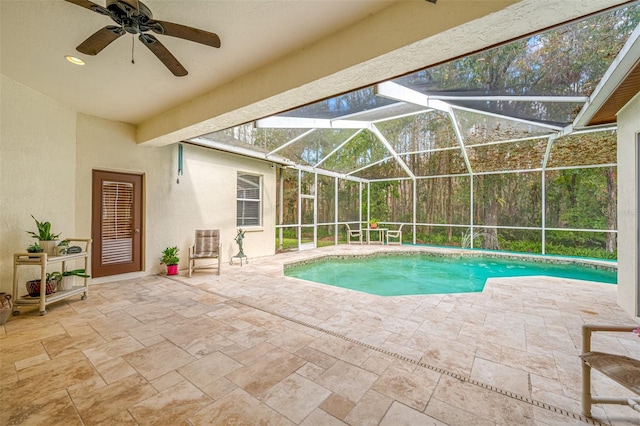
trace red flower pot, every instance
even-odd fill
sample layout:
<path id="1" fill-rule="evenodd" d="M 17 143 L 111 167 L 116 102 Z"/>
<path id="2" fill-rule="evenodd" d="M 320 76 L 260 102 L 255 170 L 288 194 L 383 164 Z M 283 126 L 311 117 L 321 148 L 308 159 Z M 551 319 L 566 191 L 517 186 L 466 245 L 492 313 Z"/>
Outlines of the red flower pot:
<path id="1" fill-rule="evenodd" d="M 167 265 L 167 275 L 178 275 L 178 265 Z"/>

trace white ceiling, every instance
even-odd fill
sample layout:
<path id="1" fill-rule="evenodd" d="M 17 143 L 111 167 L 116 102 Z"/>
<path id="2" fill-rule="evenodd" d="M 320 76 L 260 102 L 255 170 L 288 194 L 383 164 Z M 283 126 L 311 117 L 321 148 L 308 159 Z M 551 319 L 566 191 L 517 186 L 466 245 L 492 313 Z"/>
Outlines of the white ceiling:
<path id="1" fill-rule="evenodd" d="M 174 77 L 150 51 L 131 35 L 122 36 L 95 56 L 82 55 L 74 48 L 101 27 L 114 23 L 109 18 L 62 0 L 0 0 L 0 73 L 54 99 L 76 112 L 137 125 L 137 142 L 170 143 L 262 117 L 269 114 L 375 82 L 599 10 L 621 4 L 626 0 L 574 0 L 563 2 L 552 0 L 439 0 L 436 5 L 420 0 L 144 0 L 156 19 L 173 22 L 214 32 L 220 36 L 222 47 L 218 49 L 166 36 L 157 36 L 190 73 L 184 77 Z M 65 60 L 64 55 L 75 55 L 87 61 L 84 67 L 75 66 Z M 250 100 L 243 90 L 262 91 Z M 133 40 L 135 63 L 131 64 Z M 105 0 L 94 0 L 96 4 L 105 5 Z"/>
<path id="2" fill-rule="evenodd" d="M 224 83 L 311 43 L 381 10 L 394 2 L 390 0 L 310 1 L 185 0 L 181 1 L 145 0 L 155 19 L 173 22 L 206 30 L 220 35 L 222 47 L 218 49 L 167 36 L 157 36 L 190 73 L 184 77 L 174 77 L 154 55 L 133 35 L 122 36 L 94 57 L 76 52 L 75 47 L 100 28 L 114 24 L 111 19 L 62 0 L 1 0 L 1 73 L 61 102 L 79 112 L 113 120 L 136 123 L 183 103 Z M 84 67 L 72 65 L 64 59 L 64 55 L 74 55 L 87 61 Z M 131 63 L 132 43 L 134 48 L 135 65 Z M 93 0 L 96 4 L 105 5 L 105 0 Z"/>

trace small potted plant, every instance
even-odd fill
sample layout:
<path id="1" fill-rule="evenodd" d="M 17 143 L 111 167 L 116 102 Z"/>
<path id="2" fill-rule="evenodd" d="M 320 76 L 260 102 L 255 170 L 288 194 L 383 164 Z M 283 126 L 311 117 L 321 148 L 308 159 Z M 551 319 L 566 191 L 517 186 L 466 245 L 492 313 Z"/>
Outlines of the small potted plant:
<path id="1" fill-rule="evenodd" d="M 371 229 L 377 229 L 379 224 L 379 220 L 377 219 L 370 219 L 369 224 Z"/>
<path id="2" fill-rule="evenodd" d="M 38 231 L 37 233 L 32 231 L 26 231 L 34 238 L 38 239 L 38 243 L 48 255 L 55 255 L 54 251 L 59 242 L 58 239 L 60 234 L 55 234 L 51 232 L 51 223 L 47 221 L 43 222 L 38 221 L 33 215 L 31 215 L 36 223 Z"/>
<path id="3" fill-rule="evenodd" d="M 30 253 L 39 253 L 43 252 L 43 248 L 40 246 L 38 242 L 35 242 L 28 247 L 27 248 L 27 252 Z M 37 256 L 31 256 L 29 257 L 37 258 Z"/>
<path id="4" fill-rule="evenodd" d="M 85 278 L 89 278 L 91 276 L 85 273 L 85 269 L 74 269 L 76 270 L 63 271 L 61 275 L 61 279 L 58 283 L 57 289 L 60 291 L 63 290 L 69 290 L 73 288 L 75 277 Z"/>
<path id="5" fill-rule="evenodd" d="M 178 275 L 178 268 L 179 258 L 178 256 L 179 250 L 176 245 L 173 247 L 168 247 L 162 251 L 162 256 L 159 263 L 167 265 L 167 275 Z"/>
<path id="6" fill-rule="evenodd" d="M 56 292 L 57 285 L 62 279 L 62 274 L 59 272 L 52 272 L 46 274 L 45 294 L 48 295 Z M 40 297 L 40 289 L 41 279 L 35 279 L 33 280 L 27 281 L 26 285 L 28 294 L 32 297 Z"/>
<path id="7" fill-rule="evenodd" d="M 66 255 L 68 250 L 70 241 L 67 239 L 60 241 L 58 245 L 54 248 L 55 255 L 59 256 Z"/>

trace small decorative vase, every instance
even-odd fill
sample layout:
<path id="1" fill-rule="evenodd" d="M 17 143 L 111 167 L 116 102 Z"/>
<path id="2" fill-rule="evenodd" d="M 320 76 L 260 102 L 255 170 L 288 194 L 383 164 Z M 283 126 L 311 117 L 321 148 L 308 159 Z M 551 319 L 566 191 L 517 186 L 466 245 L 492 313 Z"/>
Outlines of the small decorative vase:
<path id="1" fill-rule="evenodd" d="M 31 254 L 35 254 L 32 256 L 30 255 L 29 258 L 38 258 L 39 256 L 35 255 L 43 252 L 43 250 L 41 249 L 38 251 L 28 252 Z"/>
<path id="2" fill-rule="evenodd" d="M 4 293 L 0 293 L 0 325 L 4 325 L 8 320 L 9 317 L 12 310 L 11 299 L 11 295 Z"/>
<path id="3" fill-rule="evenodd" d="M 178 275 L 178 265 L 167 265 L 167 275 Z"/>
<path id="4" fill-rule="evenodd" d="M 57 256 L 62 256 L 67 254 L 67 251 L 68 247 L 66 246 L 61 246 L 59 245 L 54 247 L 54 255 Z"/>
<path id="5" fill-rule="evenodd" d="M 58 245 L 60 241 L 58 240 L 53 240 L 49 241 L 39 241 L 39 245 L 43 248 L 44 252 L 49 256 L 55 256 L 56 254 L 56 248 Z"/>

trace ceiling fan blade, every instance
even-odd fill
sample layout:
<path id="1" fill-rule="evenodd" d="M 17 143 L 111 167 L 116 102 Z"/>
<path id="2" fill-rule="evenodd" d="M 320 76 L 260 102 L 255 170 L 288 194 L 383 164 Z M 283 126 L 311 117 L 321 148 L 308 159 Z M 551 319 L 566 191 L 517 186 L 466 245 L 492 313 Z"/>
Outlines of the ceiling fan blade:
<path id="1" fill-rule="evenodd" d="M 156 33 L 184 39 L 195 42 L 218 48 L 221 46 L 220 38 L 214 33 L 182 25 L 164 21 L 154 20 L 149 20 L 147 24 L 152 31 Z"/>
<path id="2" fill-rule="evenodd" d="M 180 77 L 188 74 L 187 70 L 179 62 L 159 40 L 152 35 L 148 34 L 141 34 L 139 37 L 140 40 L 175 76 Z"/>
<path id="3" fill-rule="evenodd" d="M 65 0 L 68 2 L 85 8 L 98 13 L 105 15 L 110 16 L 110 12 L 105 8 L 104 7 L 92 2 L 88 0 Z"/>
<path id="4" fill-rule="evenodd" d="M 75 48 L 80 52 L 89 55 L 96 55 L 107 46 L 126 32 L 121 27 L 113 26 L 106 26 L 96 32 Z"/>

